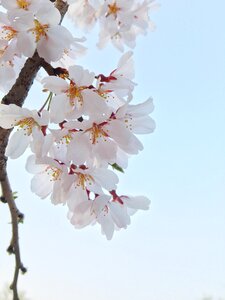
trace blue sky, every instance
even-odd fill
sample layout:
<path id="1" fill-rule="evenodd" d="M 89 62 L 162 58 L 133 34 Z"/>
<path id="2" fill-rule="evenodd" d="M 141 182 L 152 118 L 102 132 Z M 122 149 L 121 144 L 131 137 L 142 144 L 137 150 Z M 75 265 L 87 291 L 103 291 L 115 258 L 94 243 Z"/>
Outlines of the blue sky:
<path id="1" fill-rule="evenodd" d="M 134 51 L 137 87 L 135 91 L 135 101 L 143 101 L 150 96 L 154 97 L 155 109 L 152 115 L 157 125 L 155 133 L 141 138 L 145 146 L 144 151 L 138 156 L 131 158 L 126 174 L 121 176 L 120 192 L 132 194 L 143 194 L 151 198 L 151 209 L 147 212 L 141 212 L 133 217 L 132 224 L 128 229 L 117 232 L 111 242 L 106 241 L 97 226 L 78 231 L 73 228 L 67 220 L 65 207 L 53 207 L 49 200 L 40 200 L 29 191 L 30 176 L 24 169 L 25 157 L 8 163 L 13 189 L 19 192 L 18 207 L 25 213 L 26 219 L 20 230 L 22 258 L 29 271 L 26 276 L 20 277 L 19 284 L 32 300 L 77 300 L 115 300 L 201 300 L 204 296 L 211 295 L 217 300 L 225 297 L 225 136 L 225 34 L 224 1 L 210 1 L 160 0 L 161 8 L 151 15 L 157 27 L 154 32 L 138 39 L 137 47 Z M 95 38 L 93 33 L 89 40 L 91 50 L 86 57 L 77 62 L 95 71 L 110 71 L 115 68 L 120 54 L 110 46 L 101 52 L 94 48 Z M 6 255 L 4 251 L 8 244 L 10 228 L 6 206 L 0 205 L 0 285 L 11 280 L 13 264 L 13 258 Z M 37 92 L 34 88 L 27 102 L 28 107 L 32 107 L 32 101 L 37 101 Z"/>

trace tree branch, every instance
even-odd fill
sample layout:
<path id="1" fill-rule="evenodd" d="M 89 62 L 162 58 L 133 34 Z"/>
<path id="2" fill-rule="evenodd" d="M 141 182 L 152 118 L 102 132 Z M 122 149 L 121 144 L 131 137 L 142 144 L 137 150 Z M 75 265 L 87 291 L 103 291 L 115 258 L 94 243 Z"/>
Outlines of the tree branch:
<path id="1" fill-rule="evenodd" d="M 8 204 L 11 216 L 12 226 L 12 239 L 9 247 L 8 248 L 8 252 L 15 254 L 15 268 L 13 281 L 10 287 L 13 291 L 13 300 L 19 300 L 18 292 L 17 287 L 17 283 L 20 269 L 23 273 L 27 271 L 23 266 L 20 256 L 19 238 L 18 229 L 18 224 L 21 220 L 22 215 L 17 208 L 10 185 L 7 173 L 7 158 L 5 155 L 5 150 L 8 143 L 8 139 L 11 131 L 11 129 L 4 129 L 0 127 L 0 179 L 2 190 L 2 197 Z M 2 103 L 7 105 L 11 104 L 15 104 L 21 107 L 25 100 L 36 76 L 43 62 L 43 58 L 40 58 L 36 50 L 33 56 L 27 59 L 15 83 L 10 90 L 7 95 L 4 96 L 1 102 Z M 56 0 L 55 3 L 56 8 L 60 11 L 61 16 L 60 25 L 66 13 L 68 8 L 68 4 L 61 0 Z"/>

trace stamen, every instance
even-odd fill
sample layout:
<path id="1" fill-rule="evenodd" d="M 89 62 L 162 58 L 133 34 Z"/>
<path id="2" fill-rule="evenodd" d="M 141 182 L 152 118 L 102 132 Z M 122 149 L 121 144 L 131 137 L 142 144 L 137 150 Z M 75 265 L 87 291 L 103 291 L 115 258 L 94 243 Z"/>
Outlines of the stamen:
<path id="1" fill-rule="evenodd" d="M 88 130 L 91 134 L 91 136 L 92 144 L 96 144 L 98 139 L 101 137 L 108 137 L 108 135 L 102 128 L 102 126 L 95 123 L 93 123 L 93 126 L 89 129 L 88 129 L 84 132 L 88 132 Z"/>
<path id="2" fill-rule="evenodd" d="M 86 188 L 86 182 L 89 182 L 87 183 L 92 184 L 94 182 L 94 178 L 90 175 L 81 173 L 75 173 L 78 175 L 78 179 L 77 186 L 81 186 L 84 191 Z"/>
<path id="3" fill-rule="evenodd" d="M 24 0 L 18 0 L 16 1 L 19 8 L 26 10 L 28 10 L 29 5 L 31 4 L 30 1 Z"/>
<path id="4" fill-rule="evenodd" d="M 107 17 L 112 14 L 116 16 L 118 11 L 122 9 L 121 8 L 117 6 L 116 2 L 114 2 L 114 3 L 110 5 L 109 3 L 108 7 L 109 9 L 106 16 Z"/>
<path id="5" fill-rule="evenodd" d="M 1 33 L 3 34 L 3 39 L 4 39 L 8 41 L 12 40 L 17 34 L 17 31 L 13 28 L 10 26 L 5 26 L 7 25 L 3 26 L 2 25 L 2 29 Z"/>
<path id="6" fill-rule="evenodd" d="M 67 91 L 67 96 L 69 97 L 71 106 L 75 106 L 75 100 L 77 100 L 79 105 L 82 106 L 83 104 L 83 97 L 81 93 L 81 91 L 85 89 L 85 87 L 80 87 L 76 86 L 76 85 L 72 80 L 70 83 L 69 89 Z"/>
<path id="7" fill-rule="evenodd" d="M 35 27 L 31 29 L 32 33 L 36 35 L 36 43 L 44 36 L 46 38 L 47 38 L 47 34 L 46 32 L 48 31 L 49 25 L 47 24 L 42 25 L 36 18 L 34 21 L 34 23 Z"/>
<path id="8" fill-rule="evenodd" d="M 39 128 L 39 125 L 34 119 L 30 117 L 31 118 L 26 118 L 17 122 L 16 125 L 17 126 L 18 126 L 23 129 L 26 130 L 28 135 L 30 135 L 32 132 L 34 126 L 38 126 Z"/>

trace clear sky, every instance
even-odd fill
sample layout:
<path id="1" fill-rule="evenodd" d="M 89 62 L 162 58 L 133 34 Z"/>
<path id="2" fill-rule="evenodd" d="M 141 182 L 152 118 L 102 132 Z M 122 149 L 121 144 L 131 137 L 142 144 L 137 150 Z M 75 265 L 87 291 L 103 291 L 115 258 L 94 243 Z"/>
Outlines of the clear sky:
<path id="1" fill-rule="evenodd" d="M 157 125 L 155 133 L 141 138 L 145 146 L 144 151 L 138 156 L 132 158 L 125 174 L 121 178 L 119 190 L 124 193 L 147 195 L 151 200 L 151 207 L 149 211 L 139 213 L 133 217 L 131 226 L 126 230 L 117 231 L 112 241 L 107 241 L 100 233 L 100 228 L 96 226 L 76 231 L 66 218 L 66 208 L 52 205 L 49 200 L 41 200 L 31 193 L 29 187 L 31 176 L 24 170 L 25 158 L 9 162 L 9 169 L 13 190 L 19 191 L 18 206 L 26 217 L 25 222 L 20 228 L 20 239 L 23 264 L 28 267 L 28 274 L 19 278 L 19 285 L 32 300 L 139 300 L 199 300 L 210 295 L 216 300 L 225 298 L 225 93 L 225 1 L 161 0 L 161 8 L 151 16 L 158 28 L 147 36 L 139 38 L 135 51 L 136 81 L 138 85 L 135 92 L 135 101 L 143 101 L 150 96 L 154 97 L 155 110 L 152 115 Z M 6 206 L 0 203 L 0 287 L 11 280 L 12 276 L 14 259 L 5 253 L 10 237 L 11 228 Z M 95 35 L 91 34 L 89 43 L 91 48 L 87 57 L 77 61 L 92 70 L 101 72 L 114 70 L 120 54 L 110 46 L 102 52 L 94 48 Z M 32 107 L 38 100 L 35 88 L 27 101 L 27 106 Z"/>

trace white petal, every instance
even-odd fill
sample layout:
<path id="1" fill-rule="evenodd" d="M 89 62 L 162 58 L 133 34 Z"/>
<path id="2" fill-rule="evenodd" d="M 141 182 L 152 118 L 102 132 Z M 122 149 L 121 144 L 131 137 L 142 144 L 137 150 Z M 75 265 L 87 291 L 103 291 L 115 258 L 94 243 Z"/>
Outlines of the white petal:
<path id="1" fill-rule="evenodd" d="M 107 240 L 111 240 L 113 236 L 114 230 L 115 227 L 110 215 L 109 214 L 105 215 L 102 214 L 99 216 L 97 221 L 100 223 L 101 227 L 102 234 L 106 235 Z"/>
<path id="2" fill-rule="evenodd" d="M 65 105 L 68 100 L 66 96 L 67 95 L 62 94 L 54 97 L 52 99 L 50 107 L 50 118 L 51 122 L 58 124 L 59 123 L 63 121 L 66 117 L 66 113 L 65 111 L 66 105 Z"/>
<path id="3" fill-rule="evenodd" d="M 124 205 L 120 205 L 122 204 L 116 202 L 112 202 L 110 205 L 110 211 L 112 218 L 116 225 L 120 228 L 126 228 L 130 223 L 130 218 Z"/>
<path id="4" fill-rule="evenodd" d="M 51 177 L 45 172 L 44 172 L 40 174 L 36 174 L 31 181 L 31 188 L 32 192 L 33 192 L 41 198 L 43 199 L 47 197 L 52 191 L 53 187 L 53 181 L 51 181 Z"/>
<path id="5" fill-rule="evenodd" d="M 117 176 L 113 171 L 106 169 L 102 168 L 98 168 L 93 172 L 94 178 L 98 181 L 101 186 L 109 191 L 115 190 L 116 188 L 116 184 L 117 184 L 119 180 Z"/>
<path id="6" fill-rule="evenodd" d="M 29 144 L 31 140 L 31 137 L 27 135 L 25 135 L 23 130 L 19 130 L 19 131 L 14 132 L 12 136 L 10 137 L 9 142 L 6 148 L 6 153 L 5 151 L 6 156 L 11 157 L 9 158 L 15 159 L 22 155 L 25 151 Z"/>
<path id="7" fill-rule="evenodd" d="M 45 77 L 42 81 L 43 87 L 56 94 L 60 94 L 65 92 L 68 88 L 68 83 L 64 79 L 54 76 L 47 76 L 49 77 Z"/>
<path id="8" fill-rule="evenodd" d="M 135 209 L 147 210 L 149 209 L 150 201 L 147 197 L 142 196 L 130 197 L 125 197 L 121 196 L 122 201 L 129 207 Z"/>

